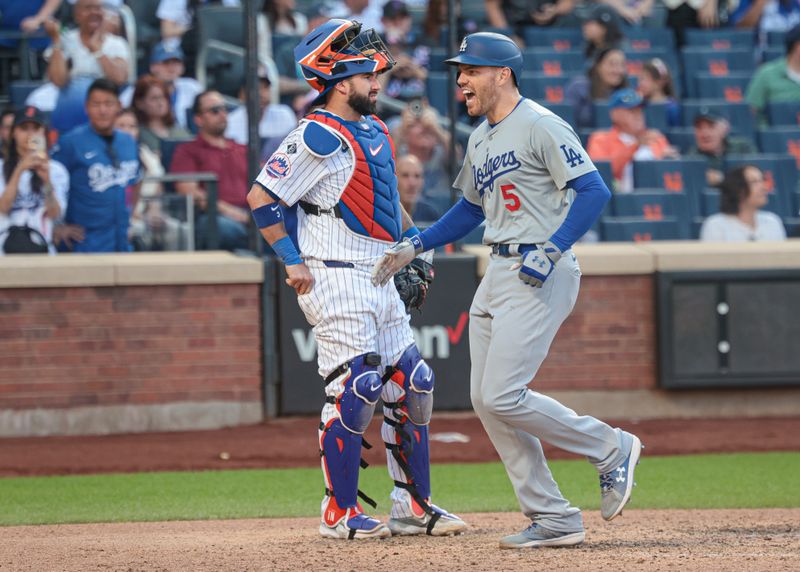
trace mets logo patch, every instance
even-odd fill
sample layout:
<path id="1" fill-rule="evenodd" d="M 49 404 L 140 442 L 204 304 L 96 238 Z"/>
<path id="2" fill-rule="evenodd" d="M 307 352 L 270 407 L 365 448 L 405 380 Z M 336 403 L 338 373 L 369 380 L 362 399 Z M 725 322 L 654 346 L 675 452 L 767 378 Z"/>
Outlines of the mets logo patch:
<path id="1" fill-rule="evenodd" d="M 284 178 L 290 174 L 291 170 L 291 163 L 287 155 L 283 153 L 274 153 L 268 161 L 266 167 L 266 171 L 269 176 L 273 178 Z"/>

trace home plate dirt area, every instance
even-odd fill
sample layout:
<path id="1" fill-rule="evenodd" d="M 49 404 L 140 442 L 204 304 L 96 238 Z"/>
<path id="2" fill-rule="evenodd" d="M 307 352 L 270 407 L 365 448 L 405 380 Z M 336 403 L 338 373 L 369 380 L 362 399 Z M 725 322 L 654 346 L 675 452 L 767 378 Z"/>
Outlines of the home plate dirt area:
<path id="1" fill-rule="evenodd" d="M 317 518 L 275 519 L 12 527 L 0 529 L 0 570 L 53 570 L 76 571 L 107 570 L 170 570 L 357 571 L 378 570 L 395 572 L 545 570 L 699 570 L 771 571 L 800 569 L 800 509 L 771 509 L 767 510 L 631 510 L 609 524 L 603 521 L 597 512 L 585 512 L 587 541 L 577 548 L 500 550 L 497 543 L 500 537 L 524 526 L 524 519 L 517 513 L 486 513 L 462 515 L 471 526 L 467 533 L 454 537 L 395 537 L 384 540 L 350 541 L 323 539 L 317 533 Z"/>
<path id="2" fill-rule="evenodd" d="M 461 514 L 470 527 L 464 535 L 449 538 L 405 537 L 365 541 L 339 541 L 320 538 L 317 518 L 0 527 L 0 570 L 54 571 L 129 570 L 162 571 L 234 570 L 312 572 L 354 571 L 417 572 L 584 570 L 650 570 L 755 571 L 800 570 L 800 509 L 714 510 L 636 510 L 634 506 L 609 524 L 594 511 L 585 511 L 586 543 L 575 548 L 500 550 L 497 543 L 501 537 L 521 530 L 527 524 L 520 512 Z M 253 426 L 207 431 L 78 437 L 46 437 L 2 439 L 0 461 L 0 476 L 79 474 L 146 471 L 318 466 L 316 426 L 319 418 L 283 418 Z M 647 456 L 714 452 L 800 450 L 800 418 L 622 421 L 611 423 L 638 434 L 647 447 Z M 430 432 L 441 437 L 431 441 L 431 457 L 436 463 L 494 461 L 499 460 L 475 415 L 463 413 L 434 415 Z M 367 458 L 380 471 L 384 450 L 375 446 Z M 374 419 L 366 436 L 374 443 L 380 443 L 379 422 Z M 575 458 L 556 450 L 545 448 L 549 458 Z"/>

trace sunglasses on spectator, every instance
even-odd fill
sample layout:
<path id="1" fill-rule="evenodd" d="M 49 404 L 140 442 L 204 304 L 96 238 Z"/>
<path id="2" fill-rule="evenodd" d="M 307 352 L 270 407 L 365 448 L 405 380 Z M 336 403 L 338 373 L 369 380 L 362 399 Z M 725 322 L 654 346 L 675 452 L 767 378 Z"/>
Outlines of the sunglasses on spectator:
<path id="1" fill-rule="evenodd" d="M 204 113 L 210 113 L 216 115 L 227 111 L 226 107 L 223 105 L 218 105 L 206 109 L 205 108 Z"/>

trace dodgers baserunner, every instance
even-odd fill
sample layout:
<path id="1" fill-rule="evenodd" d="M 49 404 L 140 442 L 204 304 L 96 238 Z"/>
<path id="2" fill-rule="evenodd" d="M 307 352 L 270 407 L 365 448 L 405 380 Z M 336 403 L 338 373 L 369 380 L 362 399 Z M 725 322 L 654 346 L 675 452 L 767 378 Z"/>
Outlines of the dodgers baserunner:
<path id="1" fill-rule="evenodd" d="M 362 30 L 357 22 L 333 19 L 309 33 L 294 50 L 307 82 L 320 93 L 317 102 L 323 107 L 311 112 L 286 138 L 265 165 L 247 196 L 260 232 L 286 264 L 287 283 L 297 291 L 298 302 L 317 338 L 319 372 L 325 381 L 326 404 L 322 410 L 319 443 L 325 485 L 320 532 L 324 537 L 354 539 L 413 534 L 448 535 L 462 532 L 467 527 L 461 519 L 431 504 L 428 446 L 428 425 L 432 411 L 434 375 L 417 350 L 399 289 L 409 296 L 409 304 L 421 303 L 426 287 L 415 290 L 409 281 L 375 288 L 370 281 L 371 267 L 393 242 L 419 232 L 399 204 L 393 143 L 384 124 L 374 115 L 379 89 L 378 74 L 391 68 L 394 63 L 385 45 L 373 30 Z M 356 496 L 371 502 L 357 487 L 363 434 L 372 418 L 379 396 L 384 402 L 384 421 L 381 432 L 386 445 L 389 474 L 395 484 L 391 494 L 392 506 L 388 526 L 364 514 Z M 286 233 L 279 204 L 298 205 L 299 254 Z M 432 280 L 432 269 L 418 260 L 419 268 Z"/>
<path id="2" fill-rule="evenodd" d="M 501 539 L 500 547 L 568 546 L 581 543 L 585 537 L 581 512 L 563 497 L 548 468 L 539 439 L 587 458 L 600 472 L 602 515 L 608 521 L 619 515 L 630 498 L 636 464 L 642 447 L 638 437 L 588 416 L 580 416 L 562 404 L 527 387 L 541 365 L 560 326 L 572 310 L 579 292 L 580 270 L 571 246 L 590 228 L 611 195 L 570 126 L 555 114 L 519 94 L 518 82 L 522 68 L 522 53 L 508 37 L 492 33 L 475 33 L 464 38 L 458 55 L 446 63 L 458 66 L 458 83 L 464 94 L 469 115 L 487 117 L 470 136 L 464 164 L 454 184 L 465 194 L 437 223 L 419 235 L 407 238 L 388 250 L 373 270 L 373 282 L 382 285 L 419 252 L 459 239 L 486 219 L 484 243 L 492 246 L 491 260 L 470 309 L 471 401 L 506 468 L 524 514 L 533 521 L 527 529 Z"/>

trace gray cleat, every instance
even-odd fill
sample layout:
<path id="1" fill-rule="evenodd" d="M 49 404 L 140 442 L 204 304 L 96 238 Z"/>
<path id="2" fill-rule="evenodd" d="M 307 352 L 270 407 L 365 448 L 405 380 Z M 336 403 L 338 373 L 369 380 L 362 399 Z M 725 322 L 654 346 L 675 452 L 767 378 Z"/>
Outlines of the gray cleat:
<path id="1" fill-rule="evenodd" d="M 541 547 L 562 547 L 579 545 L 585 540 L 585 533 L 583 530 L 572 532 L 560 532 L 552 531 L 543 527 L 537 523 L 532 523 L 528 528 L 517 534 L 507 536 L 501 539 L 499 544 L 500 548 L 509 549 L 515 549 Z"/>
<path id="2" fill-rule="evenodd" d="M 609 472 L 600 475 L 601 495 L 601 514 L 604 520 L 609 521 L 621 514 L 624 507 L 629 502 L 634 484 L 634 470 L 639 461 L 642 445 L 638 437 L 632 435 L 632 444 L 631 451 L 621 465 Z"/>

